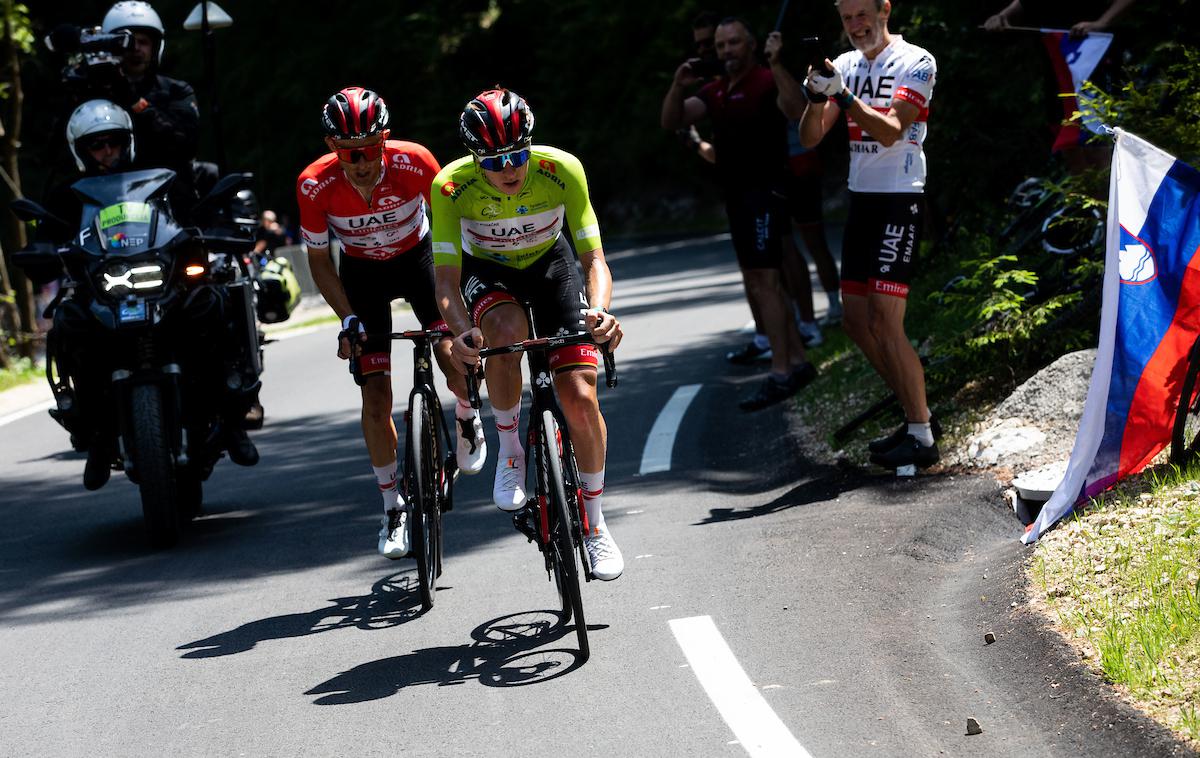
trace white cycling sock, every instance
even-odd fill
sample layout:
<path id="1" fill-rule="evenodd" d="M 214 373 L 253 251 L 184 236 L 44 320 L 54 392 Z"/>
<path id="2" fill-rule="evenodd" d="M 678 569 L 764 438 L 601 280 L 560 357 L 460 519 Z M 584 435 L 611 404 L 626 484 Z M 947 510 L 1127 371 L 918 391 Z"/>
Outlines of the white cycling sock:
<path id="1" fill-rule="evenodd" d="M 470 403 L 458 397 L 455 412 L 455 417 L 459 420 L 471 419 L 477 412 L 470 404 Z"/>
<path id="2" fill-rule="evenodd" d="M 605 471 L 601 469 L 599 473 L 591 473 L 579 472 L 580 480 L 580 486 L 583 492 L 584 503 L 589 525 L 593 533 L 600 527 L 605 525 L 601 504 L 604 486 Z"/>
<path id="3" fill-rule="evenodd" d="M 493 407 L 493 413 L 499 437 L 499 458 L 517 457 L 522 453 L 523 449 L 520 438 L 519 426 L 520 410 L 520 403 L 512 409 L 501 409 Z"/>
<path id="4" fill-rule="evenodd" d="M 397 463 L 394 459 L 390 464 L 380 467 L 372 466 L 379 486 L 379 490 L 383 500 L 385 513 L 389 510 L 397 509 L 403 505 L 403 501 L 398 490 L 397 481 Z"/>
<path id="5" fill-rule="evenodd" d="M 918 443 L 926 447 L 930 446 L 934 444 L 934 439 L 930 423 L 917 423 L 909 422 L 907 426 L 908 434 L 914 437 Z"/>

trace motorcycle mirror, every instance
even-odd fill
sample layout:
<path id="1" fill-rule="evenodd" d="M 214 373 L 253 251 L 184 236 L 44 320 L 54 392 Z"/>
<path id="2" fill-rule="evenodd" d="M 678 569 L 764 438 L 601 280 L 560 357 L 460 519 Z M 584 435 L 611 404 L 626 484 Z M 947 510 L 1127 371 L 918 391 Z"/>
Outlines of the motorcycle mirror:
<path id="1" fill-rule="evenodd" d="M 45 221 L 57 223 L 65 227 L 69 227 L 68 223 L 52 213 L 36 202 L 26 198 L 21 198 L 11 202 L 10 207 L 13 212 L 21 221 L 30 222 L 41 222 Z"/>
<path id="2" fill-rule="evenodd" d="M 222 177 L 199 203 L 193 209 L 193 214 L 214 204 L 224 197 L 229 195 L 237 190 L 250 185 L 253 175 L 249 173 L 234 173 Z"/>

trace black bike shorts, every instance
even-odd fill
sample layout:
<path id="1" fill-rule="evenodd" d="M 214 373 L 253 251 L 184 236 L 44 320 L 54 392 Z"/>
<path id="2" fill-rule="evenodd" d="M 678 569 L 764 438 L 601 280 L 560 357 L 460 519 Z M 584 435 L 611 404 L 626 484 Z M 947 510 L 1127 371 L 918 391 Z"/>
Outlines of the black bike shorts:
<path id="1" fill-rule="evenodd" d="M 561 234 L 555 244 L 533 263 L 522 270 L 465 255 L 462 264 L 462 293 L 474 324 L 478 326 L 490 310 L 504 303 L 529 303 L 533 309 L 535 331 L 538 336 L 551 336 L 585 330 L 584 310 L 589 308 L 573 251 Z M 556 373 L 574 368 L 589 368 L 594 371 L 599 363 L 599 351 L 595 345 L 586 344 L 559 348 L 550 353 L 550 367 Z"/>
<path id="2" fill-rule="evenodd" d="M 426 235 L 415 247 L 396 257 L 382 261 L 359 258 L 343 254 L 340 259 L 339 276 L 353 312 L 360 320 L 368 336 L 360 360 L 363 375 L 382 372 L 390 374 L 391 334 L 392 328 L 391 301 L 401 298 L 406 300 L 424 329 L 447 328 L 436 304 L 434 270 L 430 239 Z"/>
<path id="3" fill-rule="evenodd" d="M 739 194 L 726 196 L 726 206 L 732 239 L 740 269 L 780 269 L 782 260 L 782 238 L 789 230 L 787 199 L 780 193 L 767 190 L 750 190 Z"/>
<path id="4" fill-rule="evenodd" d="M 921 239 L 924 204 L 924 195 L 916 193 L 851 193 L 849 211 L 844 234 L 842 258 L 842 289 L 845 294 L 862 296 L 881 294 L 903 298 L 907 298 L 911 276 Z"/>

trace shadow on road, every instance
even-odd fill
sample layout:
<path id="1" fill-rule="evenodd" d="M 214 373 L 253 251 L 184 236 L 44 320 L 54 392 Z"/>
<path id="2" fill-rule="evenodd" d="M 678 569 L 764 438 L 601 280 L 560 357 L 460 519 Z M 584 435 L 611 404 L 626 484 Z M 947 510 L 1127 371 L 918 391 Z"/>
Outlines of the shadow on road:
<path id="1" fill-rule="evenodd" d="M 300 637 L 318 633 L 348 628 L 367 630 L 390 629 L 405 623 L 421 615 L 419 587 L 414 570 L 389 575 L 377 581 L 368 595 L 331 599 L 332 605 L 308 612 L 282 615 L 250 622 L 235 629 L 182 645 L 176 649 L 188 651 L 180 657 L 190 659 L 218 657 L 249 651 L 264 641 Z"/>
<path id="2" fill-rule="evenodd" d="M 419 685 L 453 686 L 473 680 L 490 687 L 512 687 L 543 683 L 563 676 L 579 668 L 583 664 L 576 650 L 546 646 L 557 644 L 569 632 L 574 642 L 574 626 L 563 624 L 560 612 L 546 610 L 525 612 L 503 616 L 485 623 L 471 631 L 472 642 L 463 645 L 427 648 L 407 654 L 365 663 L 338 675 L 308 690 L 305 694 L 318 696 L 313 703 L 319 705 L 339 705 L 364 702 L 389 697 L 408 687 Z M 589 630 L 605 628 L 604 625 L 588 626 Z"/>

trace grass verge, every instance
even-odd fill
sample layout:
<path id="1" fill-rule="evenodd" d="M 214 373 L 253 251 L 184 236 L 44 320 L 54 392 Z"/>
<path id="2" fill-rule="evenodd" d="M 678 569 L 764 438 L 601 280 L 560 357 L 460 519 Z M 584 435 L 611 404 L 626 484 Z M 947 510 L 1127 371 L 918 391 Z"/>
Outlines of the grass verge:
<path id="1" fill-rule="evenodd" d="M 1031 592 L 1090 667 L 1119 689 L 1134 705 L 1200 749 L 1200 481 L 1200 464 L 1183 470 L 1164 465 L 1120 485 L 1039 541 L 1031 563 Z"/>
<path id="2" fill-rule="evenodd" d="M 41 379 L 44 375 L 42 367 L 33 363 L 29 358 L 18 358 L 13 361 L 12 366 L 8 369 L 0 370 L 0 392 Z"/>

